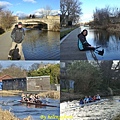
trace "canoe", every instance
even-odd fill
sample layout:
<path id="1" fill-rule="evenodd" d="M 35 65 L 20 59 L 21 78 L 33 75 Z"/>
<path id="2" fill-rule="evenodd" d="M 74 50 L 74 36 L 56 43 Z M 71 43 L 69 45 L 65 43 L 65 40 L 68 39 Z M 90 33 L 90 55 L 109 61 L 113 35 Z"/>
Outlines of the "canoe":
<path id="1" fill-rule="evenodd" d="M 55 107 L 59 107 L 57 106 L 56 106 L 48 104 L 37 103 L 33 103 L 29 102 L 19 101 L 20 103 L 30 105 L 42 106 Z"/>

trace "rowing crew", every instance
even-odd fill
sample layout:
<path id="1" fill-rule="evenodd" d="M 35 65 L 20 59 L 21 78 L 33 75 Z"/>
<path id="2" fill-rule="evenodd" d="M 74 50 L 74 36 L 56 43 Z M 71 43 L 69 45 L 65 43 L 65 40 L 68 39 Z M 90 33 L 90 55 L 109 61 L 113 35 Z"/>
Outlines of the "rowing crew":
<path id="1" fill-rule="evenodd" d="M 87 97 L 86 95 L 84 99 L 80 99 L 80 103 L 81 105 L 84 104 L 94 102 L 100 100 L 101 98 L 99 94 L 96 95 L 92 97 L 91 96 Z"/>
<path id="2" fill-rule="evenodd" d="M 26 102 L 37 103 L 42 103 L 42 102 L 38 96 L 37 94 L 26 94 L 25 96 L 24 92 L 21 96 L 22 98 L 22 102 Z"/>

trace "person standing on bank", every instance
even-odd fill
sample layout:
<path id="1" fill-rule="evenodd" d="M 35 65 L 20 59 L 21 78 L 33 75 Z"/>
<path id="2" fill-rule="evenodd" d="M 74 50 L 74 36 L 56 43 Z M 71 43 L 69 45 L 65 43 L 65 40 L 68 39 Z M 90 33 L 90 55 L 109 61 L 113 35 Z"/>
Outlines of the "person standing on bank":
<path id="1" fill-rule="evenodd" d="M 22 22 L 19 22 L 17 27 L 13 29 L 11 34 L 12 42 L 12 48 L 11 46 L 10 50 L 15 49 L 16 44 L 17 46 L 17 47 L 19 50 L 19 54 L 21 57 L 22 48 L 22 44 L 25 34 L 25 32 L 23 28 L 22 27 Z M 13 56 L 8 55 L 8 59 L 9 59 Z"/>

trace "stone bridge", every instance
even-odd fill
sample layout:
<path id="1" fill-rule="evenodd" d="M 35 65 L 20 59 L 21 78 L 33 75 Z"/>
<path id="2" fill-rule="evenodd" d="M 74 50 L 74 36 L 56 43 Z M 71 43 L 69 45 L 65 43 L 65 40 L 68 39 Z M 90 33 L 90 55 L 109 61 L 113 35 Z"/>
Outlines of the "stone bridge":
<path id="1" fill-rule="evenodd" d="M 48 16 L 44 18 L 35 18 L 25 19 L 21 19 L 19 20 L 18 18 L 17 22 L 22 22 L 22 24 L 27 25 L 34 24 L 32 25 L 39 24 L 46 24 L 47 25 L 47 29 L 50 30 L 52 30 L 54 26 L 56 23 L 59 24 L 60 24 L 60 16 Z"/>

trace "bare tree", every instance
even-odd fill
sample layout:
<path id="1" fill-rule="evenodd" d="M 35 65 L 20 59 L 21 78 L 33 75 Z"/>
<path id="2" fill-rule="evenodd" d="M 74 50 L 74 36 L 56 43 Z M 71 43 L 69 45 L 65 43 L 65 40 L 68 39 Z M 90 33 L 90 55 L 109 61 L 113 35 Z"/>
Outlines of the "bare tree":
<path id="1" fill-rule="evenodd" d="M 82 3 L 78 0 L 61 0 L 60 3 L 61 17 L 61 27 L 63 23 L 64 24 L 65 24 L 69 21 L 76 22 L 78 22 L 78 20 L 80 16 L 81 13 L 82 15 L 81 9 L 81 5 Z"/>
<path id="2" fill-rule="evenodd" d="M 109 23 L 110 19 L 109 20 L 110 16 L 110 13 L 111 9 L 108 5 L 107 7 L 100 9 L 96 8 L 95 12 L 94 10 L 93 19 L 94 17 L 94 22 L 100 25 L 103 25 L 104 23 L 104 25 Z"/>
<path id="3" fill-rule="evenodd" d="M 52 10 L 50 6 L 46 6 L 44 9 L 44 13 L 46 16 L 50 15 L 51 11 Z"/>
<path id="4" fill-rule="evenodd" d="M 6 30 L 12 27 L 12 26 L 15 21 L 15 20 L 14 16 L 13 16 L 11 11 L 7 10 L 8 11 L 3 10 L 0 12 L 0 16 L 1 20 L 0 18 L 1 27 L 5 30 Z"/>

